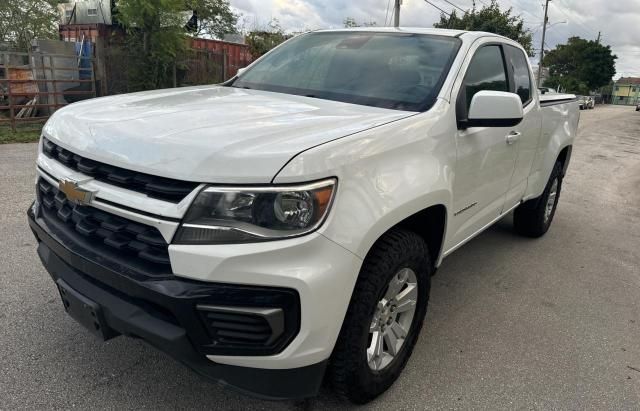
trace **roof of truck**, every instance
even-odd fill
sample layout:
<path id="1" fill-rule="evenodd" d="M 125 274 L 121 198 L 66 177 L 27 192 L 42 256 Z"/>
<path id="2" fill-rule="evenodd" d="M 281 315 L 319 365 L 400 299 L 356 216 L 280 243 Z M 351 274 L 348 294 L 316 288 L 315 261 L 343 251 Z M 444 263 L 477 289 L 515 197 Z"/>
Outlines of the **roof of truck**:
<path id="1" fill-rule="evenodd" d="M 353 28 L 328 29 L 318 30 L 318 32 L 340 32 L 345 31 L 368 32 L 375 32 L 421 34 L 428 34 L 455 37 L 459 37 L 463 35 L 468 39 L 488 36 L 499 37 L 507 39 L 506 37 L 493 33 L 477 31 L 470 31 L 446 29 L 415 27 L 401 27 L 397 28 L 391 27 L 357 27 Z"/>

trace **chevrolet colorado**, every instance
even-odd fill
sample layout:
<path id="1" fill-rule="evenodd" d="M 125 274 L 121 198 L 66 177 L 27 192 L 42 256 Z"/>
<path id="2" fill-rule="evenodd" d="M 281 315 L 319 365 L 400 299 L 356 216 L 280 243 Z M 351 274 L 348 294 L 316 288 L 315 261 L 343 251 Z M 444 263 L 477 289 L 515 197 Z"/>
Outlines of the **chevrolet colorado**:
<path id="1" fill-rule="evenodd" d="M 518 43 L 490 33 L 429 29 L 369 29 L 319 31 L 297 36 L 262 57 L 231 80 L 220 85 L 161 90 L 101 98 L 73 104 L 56 112 L 44 126 L 37 159 L 36 200 L 28 211 L 29 224 L 38 241 L 38 255 L 55 282 L 67 313 L 102 339 L 123 335 L 142 339 L 206 377 L 249 393 L 268 398 L 301 398 L 316 395 L 324 378 L 339 395 L 361 404 L 384 392 L 397 378 L 410 357 L 425 318 L 432 274 L 446 256 L 513 210 L 515 231 L 534 238 L 545 234 L 554 217 L 580 114 L 574 95 L 538 94 L 526 53 Z"/>

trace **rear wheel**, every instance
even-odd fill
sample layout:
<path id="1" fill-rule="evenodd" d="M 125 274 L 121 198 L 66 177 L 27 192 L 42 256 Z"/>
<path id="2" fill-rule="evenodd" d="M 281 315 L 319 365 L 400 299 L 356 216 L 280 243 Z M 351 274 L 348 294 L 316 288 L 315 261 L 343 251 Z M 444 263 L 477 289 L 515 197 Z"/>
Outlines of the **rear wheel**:
<path id="1" fill-rule="evenodd" d="M 548 230 L 554 217 L 558 202 L 562 184 L 562 163 L 556 162 L 544 191 L 540 197 L 530 200 L 517 207 L 514 213 L 514 225 L 515 231 L 522 235 L 535 238 L 544 235 Z"/>
<path id="2" fill-rule="evenodd" d="M 426 313 L 430 286 L 431 266 L 427 246 L 422 238 L 410 231 L 394 229 L 378 240 L 364 261 L 341 332 L 333 352 L 327 376 L 334 389 L 341 395 L 352 402 L 362 404 L 375 398 L 391 386 L 406 365 L 418 337 Z"/>

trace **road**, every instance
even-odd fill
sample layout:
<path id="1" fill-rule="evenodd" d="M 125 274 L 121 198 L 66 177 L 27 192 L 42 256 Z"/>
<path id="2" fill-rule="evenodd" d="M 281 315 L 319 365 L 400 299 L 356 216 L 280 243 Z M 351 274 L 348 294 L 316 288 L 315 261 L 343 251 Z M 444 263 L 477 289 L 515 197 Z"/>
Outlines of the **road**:
<path id="1" fill-rule="evenodd" d="M 514 236 L 509 217 L 448 257 L 435 277 L 429 310 L 423 332 L 404 373 L 386 394 L 362 409 L 640 409 L 640 171 L 640 115 L 630 107 L 601 106 L 581 114 L 580 131 L 554 223 L 545 238 L 534 240 Z M 34 239 L 26 224 L 25 211 L 33 197 L 35 145 L 0 145 L 0 334 L 0 409 L 100 408 L 119 409 L 205 409 L 316 410 L 350 407 L 327 392 L 306 402 L 267 402 L 248 398 L 204 381 L 140 341 L 120 337 L 101 344 L 65 314 L 54 286 L 36 256 Z"/>

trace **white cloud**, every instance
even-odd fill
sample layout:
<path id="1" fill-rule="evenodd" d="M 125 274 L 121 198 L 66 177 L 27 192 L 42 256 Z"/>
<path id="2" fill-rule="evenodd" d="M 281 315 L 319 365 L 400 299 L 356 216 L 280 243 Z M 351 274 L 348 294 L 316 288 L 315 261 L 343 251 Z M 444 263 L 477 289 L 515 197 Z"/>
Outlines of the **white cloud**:
<path id="1" fill-rule="evenodd" d="M 611 46 L 618 59 L 616 63 L 617 76 L 640 76 L 640 0 L 554 0 L 550 2 L 549 17 L 550 28 L 547 30 L 546 49 L 552 48 L 557 44 L 565 43 L 569 37 L 574 36 L 595 40 L 601 31 L 601 42 Z M 284 29 L 291 31 L 299 31 L 311 29 L 342 27 L 345 17 L 353 17 L 359 22 L 375 21 L 379 26 L 392 23 L 391 17 L 394 0 L 364 0 L 350 1 L 328 0 L 231 0 L 232 7 L 245 16 L 245 24 L 248 28 L 265 25 L 273 18 L 277 18 Z M 534 34 L 534 46 L 539 50 L 543 17 L 542 0 L 498 0 L 502 7 L 513 7 L 515 13 L 522 15 L 526 25 Z M 401 25 L 408 26 L 431 27 L 439 18 L 441 12 L 423 0 L 402 0 Z M 445 0 L 429 0 L 435 5 L 449 12 L 455 8 Z M 471 8 L 473 0 L 448 0 L 463 9 Z M 491 0 L 476 0 L 478 8 Z M 568 21 L 562 24 L 553 24 Z"/>

